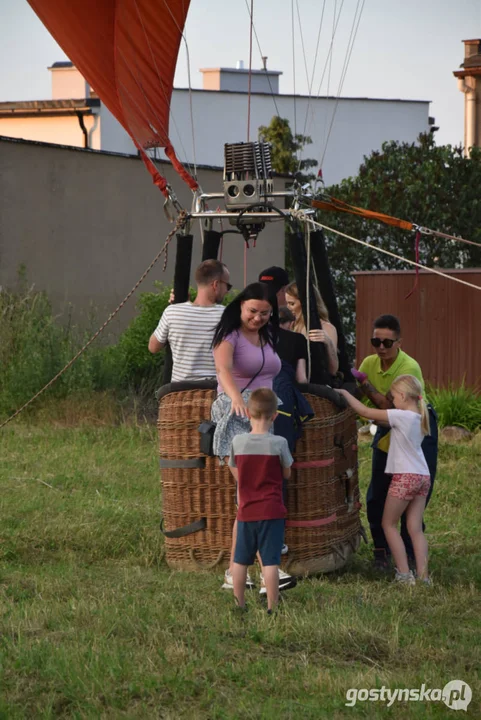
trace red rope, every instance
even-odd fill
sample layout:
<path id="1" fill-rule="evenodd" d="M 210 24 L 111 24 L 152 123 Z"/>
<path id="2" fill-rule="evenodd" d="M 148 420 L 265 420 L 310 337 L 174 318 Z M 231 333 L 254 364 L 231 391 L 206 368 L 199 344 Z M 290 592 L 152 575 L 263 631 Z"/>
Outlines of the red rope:
<path id="1" fill-rule="evenodd" d="M 419 263 L 420 249 L 420 244 L 421 232 L 417 229 L 415 237 L 415 259 L 416 263 Z M 418 285 L 419 277 L 419 268 L 417 264 L 416 269 L 415 282 L 410 292 L 405 296 L 405 301 L 413 294 L 416 289 Z"/>

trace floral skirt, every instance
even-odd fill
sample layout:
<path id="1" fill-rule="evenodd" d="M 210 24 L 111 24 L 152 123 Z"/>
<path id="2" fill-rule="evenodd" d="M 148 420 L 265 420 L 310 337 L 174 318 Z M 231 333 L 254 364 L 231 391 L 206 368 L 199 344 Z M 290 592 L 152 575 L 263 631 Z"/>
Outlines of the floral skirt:
<path id="1" fill-rule="evenodd" d="M 402 474 L 393 474 L 389 488 L 388 495 L 402 500 L 409 501 L 413 500 L 417 496 L 427 497 L 430 487 L 430 476 L 417 474 L 404 473 Z"/>
<path id="2" fill-rule="evenodd" d="M 221 392 L 211 406 L 211 419 L 216 425 L 213 441 L 213 453 L 219 457 L 222 464 L 225 457 L 230 455 L 231 447 L 233 438 L 239 434 L 249 433 L 251 430 L 251 426 L 249 418 L 231 413 L 231 400 L 227 394 Z M 242 397 L 246 405 L 252 390 L 247 389 L 242 393 Z M 273 427 L 271 427 L 269 432 L 273 433 Z M 283 404 L 279 399 L 278 404 Z"/>

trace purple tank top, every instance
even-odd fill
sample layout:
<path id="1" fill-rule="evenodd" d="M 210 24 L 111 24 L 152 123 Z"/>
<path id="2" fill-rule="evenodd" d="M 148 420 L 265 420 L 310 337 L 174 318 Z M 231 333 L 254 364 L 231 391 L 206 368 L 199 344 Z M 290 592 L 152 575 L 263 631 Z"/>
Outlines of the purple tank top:
<path id="1" fill-rule="evenodd" d="M 281 367 L 281 360 L 269 344 L 263 346 L 264 356 L 264 365 L 262 370 L 252 382 L 247 384 L 260 369 L 262 364 L 262 348 L 254 345 L 239 331 L 234 331 L 224 338 L 234 347 L 232 373 L 238 389 L 242 390 L 248 385 L 249 390 L 254 390 L 261 387 L 272 389 L 273 380 L 280 371 Z M 222 385 L 218 383 L 218 393 L 224 392 Z"/>

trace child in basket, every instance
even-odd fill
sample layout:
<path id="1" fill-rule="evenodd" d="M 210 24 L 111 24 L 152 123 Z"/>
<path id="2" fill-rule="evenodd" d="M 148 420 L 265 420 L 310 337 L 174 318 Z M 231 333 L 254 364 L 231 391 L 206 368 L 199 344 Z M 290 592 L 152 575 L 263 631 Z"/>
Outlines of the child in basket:
<path id="1" fill-rule="evenodd" d="M 412 541 L 415 555 L 417 577 L 429 585 L 428 566 L 428 551 L 427 542 L 423 532 L 423 514 L 430 485 L 429 471 L 421 446 L 424 436 L 430 434 L 428 410 L 422 395 L 422 388 L 418 379 L 411 375 L 402 375 L 395 379 L 390 388 L 395 409 L 382 410 L 366 407 L 345 390 L 336 390 L 344 396 L 351 407 L 362 416 L 376 422 L 389 425 L 392 429 L 385 472 L 392 475 L 382 519 L 382 527 L 396 565 L 396 574 L 395 581 L 413 585 L 416 580 L 409 568 L 405 546 L 397 527 L 401 516 L 406 510 L 407 528 Z"/>
<path id="2" fill-rule="evenodd" d="M 279 576 L 278 571 L 284 539 L 284 530 L 286 511 L 283 499 L 283 479 L 289 479 L 293 460 L 285 438 L 273 435 L 269 431 L 277 414 L 277 397 L 271 389 L 260 388 L 253 391 L 248 400 L 247 409 L 252 429 L 250 433 L 236 435 L 233 439 L 229 463 L 232 474 L 237 483 L 238 510 L 237 517 L 238 523 L 237 536 L 232 573 L 235 599 L 240 607 L 245 607 L 245 591 L 248 566 L 253 564 L 257 551 L 259 551 L 266 590 L 269 615 L 278 602 L 279 590 Z"/>

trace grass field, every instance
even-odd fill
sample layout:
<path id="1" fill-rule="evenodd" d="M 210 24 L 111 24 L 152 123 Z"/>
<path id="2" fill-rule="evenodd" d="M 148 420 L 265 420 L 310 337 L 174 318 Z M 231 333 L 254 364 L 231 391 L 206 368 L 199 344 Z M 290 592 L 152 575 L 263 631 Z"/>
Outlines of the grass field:
<path id="1" fill-rule="evenodd" d="M 481 530 L 479 518 L 481 454 L 480 436 L 469 445 L 442 445 L 434 495 L 426 516 L 434 587 L 397 587 L 370 571 L 370 550 L 365 544 L 342 573 L 304 581 L 286 595 L 278 616 L 269 619 L 256 592 L 251 593 L 249 613 L 241 618 L 233 609 L 232 595 L 220 590 L 220 575 L 171 572 L 162 559 L 162 542 L 158 528 L 160 505 L 155 428 L 145 425 L 63 427 L 44 424 L 10 424 L 0 435 L 0 719 L 21 718 L 307 718 L 445 718 L 457 714 L 441 702 L 395 702 L 389 709 L 384 702 L 359 702 L 353 707 L 345 707 L 348 688 L 419 688 L 440 688 L 453 679 L 465 680 L 474 694 L 466 716 L 481 717 L 481 632 Z M 363 494 L 369 475 L 369 448 L 363 445 L 360 455 Z"/>

